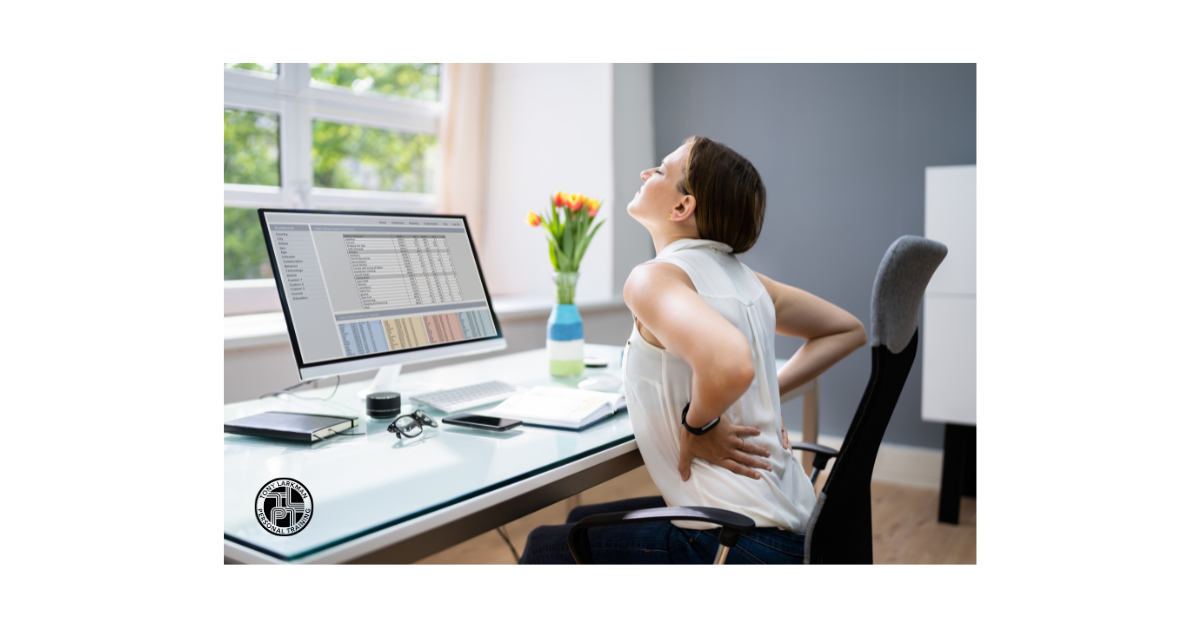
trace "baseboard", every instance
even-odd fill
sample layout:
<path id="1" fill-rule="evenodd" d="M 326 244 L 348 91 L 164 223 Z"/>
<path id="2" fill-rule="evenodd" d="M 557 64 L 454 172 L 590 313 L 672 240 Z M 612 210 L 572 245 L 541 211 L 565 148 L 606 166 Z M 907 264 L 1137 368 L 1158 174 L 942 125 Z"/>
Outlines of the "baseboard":
<path id="1" fill-rule="evenodd" d="M 885 443 L 881 444 L 872 476 L 872 481 L 934 489 L 940 489 L 941 470 L 943 454 L 941 450 Z M 817 443 L 836 449 L 841 447 L 842 439 L 820 435 Z"/>

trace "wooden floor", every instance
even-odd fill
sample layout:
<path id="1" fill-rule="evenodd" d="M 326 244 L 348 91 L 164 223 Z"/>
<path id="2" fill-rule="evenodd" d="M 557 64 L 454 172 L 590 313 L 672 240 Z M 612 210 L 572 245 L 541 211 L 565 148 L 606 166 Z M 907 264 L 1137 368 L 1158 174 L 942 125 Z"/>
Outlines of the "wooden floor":
<path id="1" fill-rule="evenodd" d="M 959 525 L 937 523 L 938 490 L 872 482 L 873 549 L 875 564 L 976 564 L 976 514 L 974 498 L 963 498 Z M 563 523 L 570 509 L 577 505 L 599 503 L 633 497 L 659 495 L 644 466 L 587 491 L 512 522 L 505 527 L 518 554 L 523 551 L 526 537 L 536 526 Z M 509 548 L 498 532 L 494 530 L 421 560 L 418 564 L 512 564 L 516 562 Z M 818 490 L 824 483 L 823 475 L 817 483 Z"/>

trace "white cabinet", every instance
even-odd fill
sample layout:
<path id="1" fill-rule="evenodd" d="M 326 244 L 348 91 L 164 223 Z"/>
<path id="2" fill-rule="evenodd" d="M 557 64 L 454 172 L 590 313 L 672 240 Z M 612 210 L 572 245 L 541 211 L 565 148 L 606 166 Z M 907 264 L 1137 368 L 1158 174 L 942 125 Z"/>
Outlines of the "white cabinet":
<path id="1" fill-rule="evenodd" d="M 924 324 L 921 332 L 924 355 L 922 379 L 922 418 L 927 421 L 976 425 L 975 386 L 976 377 L 975 324 L 976 304 L 974 296 L 946 295 L 931 295 L 927 293 L 924 304 Z"/>
<path id="2" fill-rule="evenodd" d="M 976 425 L 976 165 L 932 167 L 926 168 L 925 236 L 945 244 L 949 252 L 927 287 L 924 305 L 924 318 L 921 330 L 923 358 L 922 385 L 922 418 L 927 421 Z"/>

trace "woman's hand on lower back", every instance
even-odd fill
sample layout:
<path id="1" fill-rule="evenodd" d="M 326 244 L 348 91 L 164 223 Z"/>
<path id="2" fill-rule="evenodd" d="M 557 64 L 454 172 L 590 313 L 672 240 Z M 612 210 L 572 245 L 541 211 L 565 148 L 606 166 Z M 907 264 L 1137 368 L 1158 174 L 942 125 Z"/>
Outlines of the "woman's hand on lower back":
<path id="1" fill-rule="evenodd" d="M 683 481 L 689 481 L 692 459 L 699 458 L 738 474 L 757 479 L 761 476 L 755 469 L 772 470 L 766 458 L 770 455 L 768 450 L 745 441 L 745 437 L 760 435 L 758 428 L 735 425 L 724 416 L 715 427 L 706 434 L 699 436 L 694 435 L 685 429 L 681 432 L 680 455 L 678 470 Z"/>

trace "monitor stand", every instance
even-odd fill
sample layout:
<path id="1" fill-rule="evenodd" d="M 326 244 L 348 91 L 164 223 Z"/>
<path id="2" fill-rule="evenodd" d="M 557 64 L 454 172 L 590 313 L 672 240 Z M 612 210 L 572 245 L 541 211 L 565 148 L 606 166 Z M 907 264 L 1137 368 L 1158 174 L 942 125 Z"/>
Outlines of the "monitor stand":
<path id="1" fill-rule="evenodd" d="M 370 394 L 377 392 L 399 392 L 399 378 L 401 369 L 401 365 L 397 364 L 380 368 L 371 384 L 358 392 L 359 399 L 364 399 Z"/>

